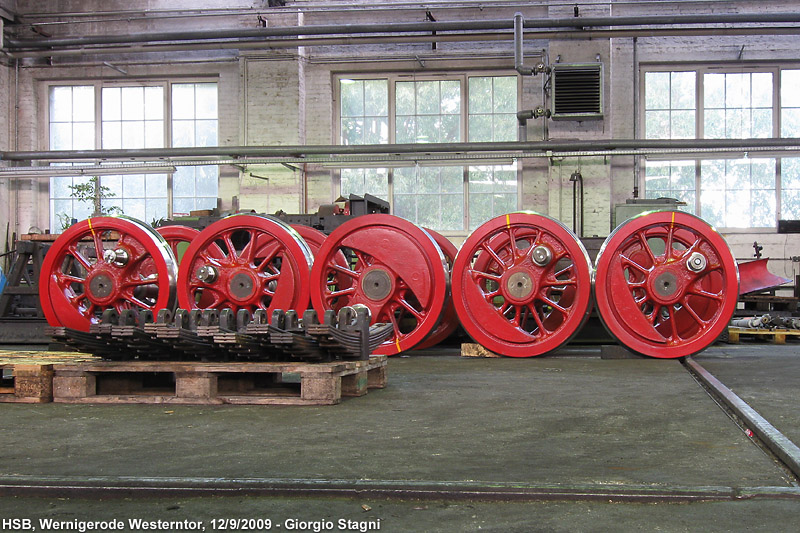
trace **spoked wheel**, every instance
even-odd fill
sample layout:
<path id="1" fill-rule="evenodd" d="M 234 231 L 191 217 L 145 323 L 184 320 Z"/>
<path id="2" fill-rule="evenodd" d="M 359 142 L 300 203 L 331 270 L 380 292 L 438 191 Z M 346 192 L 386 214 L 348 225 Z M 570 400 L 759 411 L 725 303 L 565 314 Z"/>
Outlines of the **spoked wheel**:
<path id="1" fill-rule="evenodd" d="M 175 258 L 179 263 L 188 245 L 200 234 L 199 230 L 189 227 L 177 225 L 169 225 L 156 228 L 156 230 L 166 241 L 170 247 Z"/>
<path id="2" fill-rule="evenodd" d="M 459 324 L 458 320 L 452 300 L 452 295 L 448 294 L 444 312 L 439 322 L 434 330 L 420 343 L 414 349 L 425 349 L 437 345 L 446 339 L 455 331 Z M 458 251 L 455 245 L 448 239 L 434 230 L 424 228 L 441 248 L 448 266 L 449 271 L 452 271 L 452 266 Z"/>
<path id="3" fill-rule="evenodd" d="M 576 236 L 557 220 L 536 213 L 512 213 L 494 218 L 476 229 L 467 239 L 460 249 L 453 266 L 452 288 L 455 308 L 462 325 L 472 338 L 487 348 L 499 354 L 516 357 L 536 356 L 552 351 L 566 343 L 580 328 L 590 313 L 592 269 L 586 250 Z"/>
<path id="4" fill-rule="evenodd" d="M 312 270 L 311 298 L 313 307 L 320 317 L 329 309 L 338 310 L 345 306 L 363 304 L 371 310 L 371 323 L 393 323 L 394 335 L 375 350 L 375 354 L 392 355 L 412 348 L 429 334 L 437 324 L 445 304 L 449 282 L 447 267 L 440 248 L 425 231 L 405 219 L 385 214 L 374 214 L 361 216 L 344 223 L 331 233 L 319 251 Z M 349 259 L 343 267 L 337 258 L 341 252 Z"/>
<path id="5" fill-rule="evenodd" d="M 309 300 L 309 274 L 313 259 L 309 247 L 296 231 L 277 219 L 263 215 L 241 214 L 224 218 L 206 227 L 188 247 L 179 268 L 178 302 L 182 309 L 216 309 L 229 308 L 236 312 L 241 309 L 252 311 L 263 308 L 271 313 L 275 309 L 294 310 L 301 314 L 307 309 Z"/>
<path id="6" fill-rule="evenodd" d="M 92 323 L 99 322 L 105 310 L 112 309 L 118 311 L 144 309 L 156 312 L 161 309 L 174 309 L 176 293 L 177 266 L 168 245 L 160 235 L 147 224 L 125 216 L 89 218 L 72 226 L 56 239 L 43 260 L 39 290 L 43 311 L 49 324 L 87 331 Z"/>
<path id="7" fill-rule="evenodd" d="M 700 218 L 683 212 L 654 212 L 633 218 L 619 226 L 605 241 L 596 260 L 596 303 L 601 317 L 609 332 L 628 348 L 645 355 L 661 358 L 678 358 L 696 353 L 711 345 L 727 326 L 735 310 L 738 294 L 738 268 L 730 250 L 722 236 Z"/>

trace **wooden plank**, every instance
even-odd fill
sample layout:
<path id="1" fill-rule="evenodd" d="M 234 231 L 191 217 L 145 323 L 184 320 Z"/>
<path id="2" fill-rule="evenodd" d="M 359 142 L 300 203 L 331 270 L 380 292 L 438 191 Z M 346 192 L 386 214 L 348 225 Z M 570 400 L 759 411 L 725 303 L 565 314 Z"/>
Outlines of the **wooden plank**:
<path id="1" fill-rule="evenodd" d="M 491 351 L 479 344 L 473 343 L 462 343 L 461 348 L 461 357 L 475 357 L 494 358 L 498 358 L 502 357 L 502 356 Z"/>
<path id="2" fill-rule="evenodd" d="M 12 374 L 11 385 L 0 388 L 0 403 L 46 403 L 52 401 L 53 393 L 52 389 L 53 371 L 53 365 L 31 364 L 20 364 L 16 365 L 4 365 L 3 369 L 10 370 Z"/>

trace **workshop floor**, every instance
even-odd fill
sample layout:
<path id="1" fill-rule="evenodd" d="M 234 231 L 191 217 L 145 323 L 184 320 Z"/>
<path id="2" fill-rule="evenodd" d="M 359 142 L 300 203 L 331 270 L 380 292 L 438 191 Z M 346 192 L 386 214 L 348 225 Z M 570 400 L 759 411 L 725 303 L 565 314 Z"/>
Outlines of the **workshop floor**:
<path id="1" fill-rule="evenodd" d="M 665 531 L 796 531 L 800 500 L 797 480 L 754 443 L 677 360 L 601 359 L 597 348 L 571 347 L 561 355 L 529 359 L 465 359 L 446 349 L 389 359 L 389 386 L 330 407 L 1 404 L 0 419 L 3 435 L 0 462 L 0 517 L 70 520 L 202 520 L 210 531 L 216 518 L 272 519 L 272 530 L 287 530 L 300 521 L 332 521 L 316 525 L 323 530 L 362 530 L 379 525 L 381 531 L 594 531 L 658 529 Z M 799 345 L 748 344 L 715 346 L 694 358 L 794 442 L 800 442 Z"/>

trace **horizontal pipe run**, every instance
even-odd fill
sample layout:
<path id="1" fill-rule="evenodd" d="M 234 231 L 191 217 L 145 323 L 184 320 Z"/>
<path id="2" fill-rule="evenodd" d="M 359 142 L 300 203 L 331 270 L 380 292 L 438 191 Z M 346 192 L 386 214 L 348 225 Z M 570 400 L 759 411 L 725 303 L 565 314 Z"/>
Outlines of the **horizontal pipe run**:
<path id="1" fill-rule="evenodd" d="M 17 49 L 34 49 L 105 44 L 140 43 L 182 41 L 199 41 L 221 39 L 267 39 L 273 37 L 302 36 L 412 33 L 460 31 L 514 30 L 514 20 L 479 20 L 467 21 L 332 25 L 295 26 L 246 29 L 231 29 L 173 32 L 164 32 L 49 38 L 37 40 L 7 38 L 4 43 L 8 52 Z M 526 20 L 522 27 L 532 29 L 616 27 L 629 26 L 693 25 L 710 24 L 771 24 L 800 23 L 800 13 L 731 13 L 725 14 L 664 15 L 617 17 L 588 17 Z"/>
<path id="2" fill-rule="evenodd" d="M 764 139 L 691 139 L 671 140 L 617 139 L 584 141 L 580 140 L 561 140 L 518 142 L 417 143 L 402 144 L 255 146 L 233 146 L 166 148 L 32 151 L 12 151 L 0 152 L 0 161 L 64 160 L 144 159 L 151 160 L 174 157 L 228 157 L 233 158 L 256 157 L 294 157 L 301 158 L 314 155 L 419 154 L 482 152 L 488 154 L 495 152 L 555 152 L 612 150 L 641 150 L 645 149 L 672 150 L 740 150 L 745 152 L 754 149 L 800 149 L 800 138 L 768 138 Z"/>

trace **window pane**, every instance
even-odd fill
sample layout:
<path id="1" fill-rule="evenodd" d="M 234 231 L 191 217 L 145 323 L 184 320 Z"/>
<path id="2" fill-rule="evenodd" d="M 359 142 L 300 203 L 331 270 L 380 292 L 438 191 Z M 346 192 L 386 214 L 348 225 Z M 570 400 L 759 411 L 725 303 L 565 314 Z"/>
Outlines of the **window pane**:
<path id="1" fill-rule="evenodd" d="M 195 126 L 194 121 L 186 120 L 177 121 L 173 121 L 173 147 L 190 147 L 194 145 L 195 135 L 194 130 Z"/>
<path id="2" fill-rule="evenodd" d="M 121 88 L 115 87 L 113 88 L 103 88 L 101 93 L 102 97 L 102 121 L 116 121 L 121 120 Z"/>
<path id="3" fill-rule="evenodd" d="M 121 111 L 122 120 L 144 120 L 144 87 L 123 87 L 121 90 L 121 95 L 122 113 Z"/>
<path id="4" fill-rule="evenodd" d="M 781 105 L 784 107 L 800 107 L 800 91 L 798 91 L 798 87 L 800 87 L 800 70 L 781 70 L 781 86 L 780 91 Z"/>
<path id="5" fill-rule="evenodd" d="M 753 109 L 752 114 L 752 119 L 750 136 L 754 138 L 767 138 L 772 137 L 772 109 Z"/>
<path id="6" fill-rule="evenodd" d="M 413 115 L 416 113 L 415 104 L 415 93 L 414 82 L 398 82 L 395 86 L 396 95 L 395 96 L 396 101 L 395 106 L 397 115 Z"/>
<path id="7" fill-rule="evenodd" d="M 494 115 L 494 134 L 493 141 L 500 142 L 513 141 L 517 141 L 517 121 L 515 115 Z"/>
<path id="8" fill-rule="evenodd" d="M 469 77 L 469 110 L 470 114 L 485 113 L 491 113 L 493 109 L 492 106 L 492 78 L 488 77 Z"/>
<path id="9" fill-rule="evenodd" d="M 217 146 L 218 143 L 217 138 L 217 120 L 197 120 L 195 123 L 196 125 L 194 146 Z"/>
<path id="10" fill-rule="evenodd" d="M 50 87 L 50 103 L 49 118 L 50 122 L 68 122 L 72 121 L 72 87 Z"/>
<path id="11" fill-rule="evenodd" d="M 95 119 L 94 114 L 95 105 L 94 96 L 95 92 L 93 86 L 78 86 L 73 88 L 73 106 L 72 110 L 73 116 L 73 120 L 84 122 L 94 122 Z"/>
<path id="12" fill-rule="evenodd" d="M 200 119 L 212 119 L 216 121 L 218 117 L 217 83 L 198 83 L 194 84 L 195 90 L 195 118 Z"/>
<path id="13" fill-rule="evenodd" d="M 193 84 L 172 84 L 172 119 L 191 119 L 195 118 L 195 103 L 194 88 Z"/>
<path id="14" fill-rule="evenodd" d="M 725 74 L 705 74 L 703 78 L 704 100 L 704 107 L 720 109 L 725 107 Z"/>
<path id="15" fill-rule="evenodd" d="M 441 108 L 439 90 L 439 82 L 431 81 L 427 82 L 416 82 L 416 114 L 420 115 L 424 114 L 429 115 L 438 115 Z"/>
<path id="16" fill-rule="evenodd" d="M 670 100 L 670 72 L 645 72 L 645 108 L 649 110 L 654 109 L 668 109 Z"/>
<path id="17" fill-rule="evenodd" d="M 145 148 L 164 148 L 164 126 L 163 121 L 147 121 L 144 123 L 145 131 Z"/>
<path id="18" fill-rule="evenodd" d="M 368 116 L 379 116 L 381 117 L 388 116 L 388 80 L 364 80 L 364 114 Z"/>
<path id="19" fill-rule="evenodd" d="M 670 138 L 670 111 L 646 111 L 645 120 L 646 120 L 645 131 L 646 138 L 651 139 L 666 139 Z"/>
<path id="20" fill-rule="evenodd" d="M 50 148 L 53 150 L 67 150 L 72 149 L 73 144 L 72 141 L 72 123 L 52 123 L 50 126 Z"/>
<path id="21" fill-rule="evenodd" d="M 706 109 L 704 113 L 705 117 L 704 130 L 704 134 L 705 138 L 725 138 L 725 110 L 714 110 Z"/>
<path id="22" fill-rule="evenodd" d="M 695 72 L 671 72 L 671 109 L 695 109 Z"/>
<path id="23" fill-rule="evenodd" d="M 494 77 L 494 106 L 493 111 L 496 113 L 516 113 L 517 109 L 517 78 L 512 76 L 506 77 Z"/>
<path id="24" fill-rule="evenodd" d="M 460 139 L 460 115 L 443 115 L 440 122 L 441 126 L 438 142 L 458 142 Z"/>
<path id="25" fill-rule="evenodd" d="M 441 113 L 446 114 L 460 114 L 461 102 L 460 89 L 461 85 L 459 81 L 440 81 L 441 107 Z"/>
<path id="26" fill-rule="evenodd" d="M 196 168 L 196 192 L 197 196 L 212 196 L 216 197 L 218 188 L 218 166 L 201 166 Z"/>
<path id="27" fill-rule="evenodd" d="M 168 193 L 167 189 L 168 185 L 166 174 L 145 174 L 145 189 L 148 197 L 153 198 L 162 197 L 166 198 Z"/>
<path id="28" fill-rule="evenodd" d="M 673 111 L 671 115 L 671 139 L 687 139 L 695 137 L 695 111 Z"/>
<path id="29" fill-rule="evenodd" d="M 176 197 L 185 197 L 194 196 L 195 192 L 195 186 L 194 167 L 177 167 L 176 171 L 173 175 L 173 195 Z M 181 211 L 176 209 L 176 211 L 181 212 Z"/>
<path id="30" fill-rule="evenodd" d="M 137 121 L 135 122 L 122 122 L 122 148 L 125 149 L 142 148 L 144 145 L 144 123 Z"/>
<path id="31" fill-rule="evenodd" d="M 751 104 L 753 107 L 772 108 L 772 96 L 773 92 L 772 75 L 771 73 L 752 73 L 752 100 Z"/>
<path id="32" fill-rule="evenodd" d="M 341 115 L 344 117 L 360 117 L 364 115 L 364 82 L 352 80 L 341 80 L 340 84 L 341 100 Z"/>
<path id="33" fill-rule="evenodd" d="M 492 123 L 492 115 L 470 115 L 469 120 L 469 142 L 487 142 L 492 141 L 493 130 Z"/>
<path id="34" fill-rule="evenodd" d="M 800 137 L 800 108 L 793 108 L 787 109 L 783 108 L 782 113 L 781 136 L 786 137 Z"/>
<path id="35" fill-rule="evenodd" d="M 79 150 L 93 150 L 95 147 L 95 130 L 94 123 L 74 123 L 73 126 L 72 149 Z"/>
<path id="36" fill-rule="evenodd" d="M 122 195 L 125 197 L 143 197 L 145 194 L 145 184 L 144 175 L 126 175 L 124 181 L 122 189 Z"/>
<path id="37" fill-rule="evenodd" d="M 365 119 L 364 126 L 364 132 L 363 141 L 367 144 L 379 144 L 388 143 L 388 119 L 384 117 L 370 117 Z"/>
<path id="38" fill-rule="evenodd" d="M 727 108 L 742 108 L 750 106 L 750 83 L 749 74 L 743 73 L 730 73 L 725 75 L 725 90 L 726 94 L 725 103 Z"/>
<path id="39" fill-rule="evenodd" d="M 163 87 L 147 87 L 144 89 L 145 109 L 144 118 L 147 120 L 163 120 L 164 116 L 164 94 Z"/>

